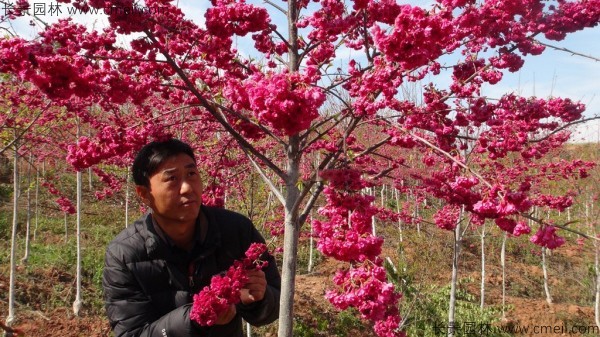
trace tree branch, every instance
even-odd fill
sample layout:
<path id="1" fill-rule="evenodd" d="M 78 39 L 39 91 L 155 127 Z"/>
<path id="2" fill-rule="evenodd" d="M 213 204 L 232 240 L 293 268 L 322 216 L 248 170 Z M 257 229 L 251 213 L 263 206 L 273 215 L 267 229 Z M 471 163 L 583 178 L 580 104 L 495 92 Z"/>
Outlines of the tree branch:
<path id="1" fill-rule="evenodd" d="M 437 151 L 469 172 L 474 175 L 487 186 L 491 189 L 493 186 L 484 178 L 481 175 L 471 168 L 455 158 L 449 153 L 436 146 L 430 142 L 423 138 L 407 131 L 408 130 L 402 130 L 407 133 L 412 137 L 420 141 L 420 142 Z"/>
<path id="2" fill-rule="evenodd" d="M 373 152 L 374 151 L 385 144 L 392 138 L 391 136 L 387 136 L 387 137 L 375 144 L 364 150 L 355 156 L 355 158 L 362 157 L 360 156 L 366 155 Z"/>
<path id="3" fill-rule="evenodd" d="M 272 6 L 281 12 L 286 16 L 287 16 L 287 11 L 281 7 L 272 2 L 273 1 L 268 0 L 264 0 L 264 3 L 268 4 Z"/>
<path id="4" fill-rule="evenodd" d="M 325 130 L 323 132 L 317 131 L 316 132 L 317 128 L 334 118 L 338 116 L 336 114 L 316 124 L 315 126 L 311 127 L 317 134 L 314 138 L 302 146 L 301 151 L 303 151 L 310 146 L 320 139 L 339 124 L 342 120 L 343 119 L 336 120 L 336 122 Z M 303 135 L 302 139 L 306 136 L 308 136 L 308 132 L 307 131 L 305 135 Z"/>
<path id="5" fill-rule="evenodd" d="M 318 183 L 317 181 L 317 186 L 315 192 L 311 194 L 311 196 L 301 213 L 299 217 L 299 226 L 301 227 L 305 222 L 311 210 L 318 199 L 324 187 L 324 185 L 320 180 Z"/>
<path id="6" fill-rule="evenodd" d="M 232 109 L 226 107 L 220 104 L 213 101 L 212 102 L 222 110 L 228 111 L 229 112 L 234 115 L 240 119 L 257 127 L 263 131 L 265 133 L 274 139 L 279 143 L 284 146 L 288 145 L 280 138 L 275 135 L 267 128 L 261 124 L 257 123 L 256 123 L 247 117 L 240 113 Z"/>
<path id="7" fill-rule="evenodd" d="M 532 38 L 532 40 L 539 44 L 549 48 L 557 50 L 566 52 L 576 56 L 579 56 L 593 60 L 597 62 L 600 61 L 600 58 L 589 55 L 588 55 L 573 51 L 563 47 L 559 47 L 541 42 L 541 41 Z"/>
<path id="8" fill-rule="evenodd" d="M 574 125 L 585 123 L 589 121 L 600 119 L 600 115 L 596 116 L 571 122 L 564 125 L 554 130 L 541 138 L 528 141 L 530 143 L 534 143 L 542 141 L 547 139 L 558 132 L 567 128 Z"/>
<path id="9" fill-rule="evenodd" d="M 283 180 L 286 180 L 287 174 L 278 167 L 270 160 L 253 146 L 240 134 L 232 127 L 218 110 L 199 92 L 183 70 L 160 44 L 149 30 L 144 31 L 148 37 L 157 47 L 166 59 L 167 61 L 194 95 L 200 102 L 203 107 L 233 136 L 241 147 L 248 150 L 250 152 L 273 171 L 277 175 Z"/>
<path id="10" fill-rule="evenodd" d="M 600 238 L 590 236 L 581 232 L 567 227 L 570 224 L 578 222 L 577 220 L 568 222 L 561 225 L 547 223 L 541 219 L 535 217 L 530 214 L 523 212 L 519 214 L 524 217 L 542 225 L 549 226 L 554 226 L 581 236 L 587 239 L 590 239 L 600 241 Z"/>
<path id="11" fill-rule="evenodd" d="M 50 103 L 49 103 L 42 109 L 41 109 L 31 122 L 26 126 L 24 130 L 7 145 L 5 147 L 0 150 L 0 155 L 10 148 L 13 144 L 21 139 L 35 123 L 43 113 L 50 105 Z"/>

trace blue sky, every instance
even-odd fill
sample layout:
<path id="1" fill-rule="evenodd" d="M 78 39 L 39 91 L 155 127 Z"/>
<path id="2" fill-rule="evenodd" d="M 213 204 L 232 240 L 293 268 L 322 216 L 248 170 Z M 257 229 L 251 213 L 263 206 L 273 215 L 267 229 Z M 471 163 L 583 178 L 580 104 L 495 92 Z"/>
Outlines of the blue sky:
<path id="1" fill-rule="evenodd" d="M 586 116 L 600 115 L 600 62 L 594 60 L 547 48 L 544 54 L 526 59 L 525 65 L 518 73 L 507 73 L 499 84 L 484 88 L 483 94 L 493 97 L 498 97 L 507 92 L 514 92 L 524 96 L 530 96 L 547 97 L 551 96 L 566 97 L 583 102 L 587 107 Z M 566 48 L 575 52 L 600 58 L 600 26 L 569 35 L 563 42 L 543 41 L 562 48 Z M 178 4 L 191 19 L 200 24 L 204 22 L 203 14 L 208 1 L 186 0 L 176 0 Z M 596 121 L 578 129 L 579 134 L 576 138 L 594 141 L 600 140 L 600 122 Z M 74 16 L 74 20 L 90 27 L 101 28 L 107 24 L 106 19 L 98 15 L 87 14 Z M 21 35 L 28 37 L 35 36 L 39 29 L 28 25 L 29 19 L 20 19 L 12 23 L 15 30 Z M 280 27 L 285 27 L 283 14 L 277 12 L 273 14 L 272 21 Z M 51 15 L 39 16 L 45 21 L 50 23 L 68 15 L 64 13 L 60 15 Z M 250 42 L 240 38 L 237 46 L 241 54 L 247 54 L 246 47 Z M 47 8 L 52 4 L 56 5 L 56 1 L 40 0 L 31 0 L 30 5 L 42 3 L 46 3 Z M 432 2 L 413 0 L 411 4 L 429 8 Z M 265 4 L 260 0 L 246 0 L 250 3 Z M 283 1 L 274 0 L 283 7 L 287 4 Z M 343 59 L 349 57 L 348 53 L 338 62 L 347 63 Z M 440 78 L 436 81 L 447 81 Z M 6 27 L 5 23 L 1 25 Z"/>

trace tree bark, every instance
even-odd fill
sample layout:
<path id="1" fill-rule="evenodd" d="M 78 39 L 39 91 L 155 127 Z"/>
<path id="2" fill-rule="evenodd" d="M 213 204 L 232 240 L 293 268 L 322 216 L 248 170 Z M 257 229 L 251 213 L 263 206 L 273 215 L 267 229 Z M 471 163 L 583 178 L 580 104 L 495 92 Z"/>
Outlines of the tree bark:
<path id="1" fill-rule="evenodd" d="M 595 323 L 598 328 L 600 328 L 600 255 L 600 246 L 597 241 L 594 242 L 595 252 L 595 264 L 594 262 L 596 280 L 595 289 L 595 303 L 594 307 L 595 317 Z"/>
<path id="2" fill-rule="evenodd" d="M 549 288 L 548 279 L 548 275 L 546 263 L 546 247 L 542 247 L 542 265 L 544 281 L 544 289 L 546 297 L 546 300 L 548 304 L 552 304 L 553 302 L 550 292 Z"/>
<path id="3" fill-rule="evenodd" d="M 485 238 L 486 234 L 485 232 L 486 228 L 486 224 L 484 223 L 482 227 L 482 230 L 480 238 L 481 240 L 481 278 L 480 301 L 480 309 L 483 310 L 485 303 L 485 275 L 486 277 L 485 268 Z"/>
<path id="4" fill-rule="evenodd" d="M 39 170 L 36 166 L 36 172 L 35 193 L 35 219 L 34 223 L 33 240 L 34 242 L 36 240 L 36 236 L 38 228 L 39 212 Z"/>
<path id="5" fill-rule="evenodd" d="M 401 245 L 403 241 L 402 222 L 402 221 L 399 216 L 398 221 L 399 241 Z M 395 191 L 396 207 L 396 211 L 399 215 L 400 211 L 400 199 L 399 192 L 396 188 Z"/>
<path id="6" fill-rule="evenodd" d="M 18 208 L 19 186 L 19 175 L 18 164 L 19 158 L 17 141 L 14 142 L 15 149 L 13 167 L 13 213 L 12 226 L 11 241 L 10 264 L 9 287 L 9 295 L 8 314 L 6 320 L 6 325 L 10 327 L 14 321 L 15 317 L 15 313 L 14 309 L 15 305 L 15 294 L 16 254 L 16 247 L 18 219 Z M 15 137 L 17 136 L 17 132 L 15 130 Z"/>
<path id="7" fill-rule="evenodd" d="M 461 239 L 461 226 L 460 226 L 463 213 L 463 210 L 460 211 L 456 226 L 454 230 L 454 244 L 452 264 L 452 269 L 451 284 L 449 304 L 448 317 L 448 337 L 455 337 L 455 317 L 456 297 L 456 293 L 458 278 L 458 266 L 460 249 Z"/>
<path id="8" fill-rule="evenodd" d="M 129 223 L 129 181 L 130 169 L 128 166 L 127 168 L 125 180 L 125 227 L 128 227 Z"/>
<path id="9" fill-rule="evenodd" d="M 64 212 L 64 223 L 65 231 L 65 235 L 64 239 L 65 243 L 66 244 L 68 240 L 68 225 L 67 216 L 67 212 Z"/>
<path id="10" fill-rule="evenodd" d="M 298 154 L 299 146 L 299 140 L 297 136 L 291 136 L 288 151 L 288 163 L 285 200 L 284 245 L 282 272 L 281 293 L 279 323 L 278 337 L 291 337 L 293 333 L 293 310 L 295 287 L 295 279 L 297 264 L 297 258 L 299 231 L 299 226 L 298 201 L 300 194 L 297 184 L 299 176 L 299 158 Z M 289 3 L 295 3 L 293 0 Z"/>
<path id="11" fill-rule="evenodd" d="M 29 159 L 29 163 L 27 173 L 27 182 L 26 205 L 27 203 L 26 210 L 26 228 L 25 245 L 25 249 L 24 254 L 21 260 L 22 263 L 26 264 L 28 260 L 30 251 L 30 240 L 31 218 L 31 169 L 32 161 L 31 163 L 32 156 L 30 153 Z"/>
<path id="12" fill-rule="evenodd" d="M 307 271 L 309 274 L 312 270 L 314 262 L 313 259 L 313 250 L 314 242 L 313 238 L 314 232 L 312 222 L 312 215 L 311 217 L 310 229 L 309 246 L 309 259 L 308 264 Z"/>
<path id="13" fill-rule="evenodd" d="M 76 177 L 76 237 L 76 253 L 77 257 L 76 268 L 76 297 L 73 303 L 73 311 L 75 316 L 79 316 L 80 310 L 82 305 L 81 284 L 81 261 L 81 223 L 82 191 L 82 172 L 77 170 Z M 80 127 L 78 122 L 77 138 L 79 139 Z"/>
<path id="14" fill-rule="evenodd" d="M 278 337 L 291 337 L 293 334 L 293 310 L 295 287 L 295 279 L 297 264 L 297 257 L 299 233 L 299 202 L 300 192 L 297 184 L 299 176 L 300 156 L 300 140 L 298 135 L 291 135 L 287 147 L 287 159 L 286 190 L 284 210 L 284 249 L 283 256 L 281 292 Z M 299 68 L 298 35 L 298 28 L 296 24 L 299 15 L 298 10 L 297 0 L 288 0 L 287 20 L 289 41 L 288 42 L 288 69 L 290 73 L 298 72 Z"/>
<path id="15" fill-rule="evenodd" d="M 506 272 L 505 274 L 506 268 L 506 261 L 505 257 L 507 234 L 508 233 L 504 232 L 504 235 L 501 248 L 501 257 L 502 279 L 502 320 L 505 321 L 506 319 L 506 307 L 505 303 L 506 297 Z"/>

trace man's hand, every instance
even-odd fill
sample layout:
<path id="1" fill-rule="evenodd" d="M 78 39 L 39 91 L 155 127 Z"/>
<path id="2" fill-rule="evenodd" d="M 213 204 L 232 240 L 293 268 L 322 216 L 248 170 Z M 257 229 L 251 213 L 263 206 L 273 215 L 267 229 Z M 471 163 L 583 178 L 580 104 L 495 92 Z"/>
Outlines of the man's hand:
<path id="1" fill-rule="evenodd" d="M 252 270 L 248 272 L 248 281 L 245 286 L 241 289 L 240 296 L 241 302 L 246 305 L 262 300 L 264 297 L 267 283 L 264 271 L 259 270 Z"/>
<path id="2" fill-rule="evenodd" d="M 231 304 L 228 309 L 224 312 L 220 314 L 215 322 L 215 325 L 224 325 L 230 322 L 235 317 L 236 313 L 236 309 L 235 305 Z"/>

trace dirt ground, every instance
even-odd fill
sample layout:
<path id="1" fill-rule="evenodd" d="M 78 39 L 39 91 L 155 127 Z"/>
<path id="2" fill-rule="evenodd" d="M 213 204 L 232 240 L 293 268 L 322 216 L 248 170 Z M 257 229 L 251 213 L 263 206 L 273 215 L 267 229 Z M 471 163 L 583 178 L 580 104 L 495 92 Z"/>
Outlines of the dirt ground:
<path id="1" fill-rule="evenodd" d="M 18 321 L 15 326 L 22 330 L 25 336 L 38 337 L 71 336 L 111 336 L 110 327 L 105 317 L 100 314 L 91 315 L 84 309 L 81 317 L 75 317 L 71 309 L 66 307 L 49 311 L 44 309 L 44 302 L 51 300 L 46 296 L 58 282 L 72 283 L 72 276 L 55 270 L 48 270 L 37 276 L 36 282 L 17 283 L 17 287 L 21 289 L 17 304 Z M 506 301 L 510 308 L 501 326 L 507 327 L 511 326 L 517 329 L 528 328 L 528 333 L 522 332 L 518 335 L 529 336 L 581 336 L 584 329 L 588 332 L 593 330 L 594 314 L 593 308 L 560 302 L 549 305 L 544 298 L 526 298 L 507 296 Z M 334 320 L 337 313 L 324 297 L 325 291 L 331 284 L 331 275 L 344 264 L 331 260 L 324 260 L 312 274 L 297 275 L 295 305 L 295 314 L 310 323 L 316 311 L 322 317 L 329 317 Z M 532 277 L 537 278 L 541 272 L 540 268 L 529 265 L 517 266 L 513 265 L 507 286 L 515 286 L 520 283 L 527 285 L 527 280 Z M 491 268 L 486 281 L 488 289 L 486 304 L 498 304 L 501 298 L 500 277 L 497 271 Z M 4 322 L 7 312 L 7 303 L 4 295 L 0 299 L 0 318 Z M 8 293 L 8 278 L 0 274 L 0 294 Z M 360 330 L 355 336 L 376 336 L 370 331 Z M 473 288 L 468 291 L 478 294 L 477 284 L 473 284 Z M 473 272 L 472 278 L 478 279 L 477 273 Z M 18 304 L 28 302 L 27 306 Z M 572 329 L 581 329 L 573 333 Z"/>

